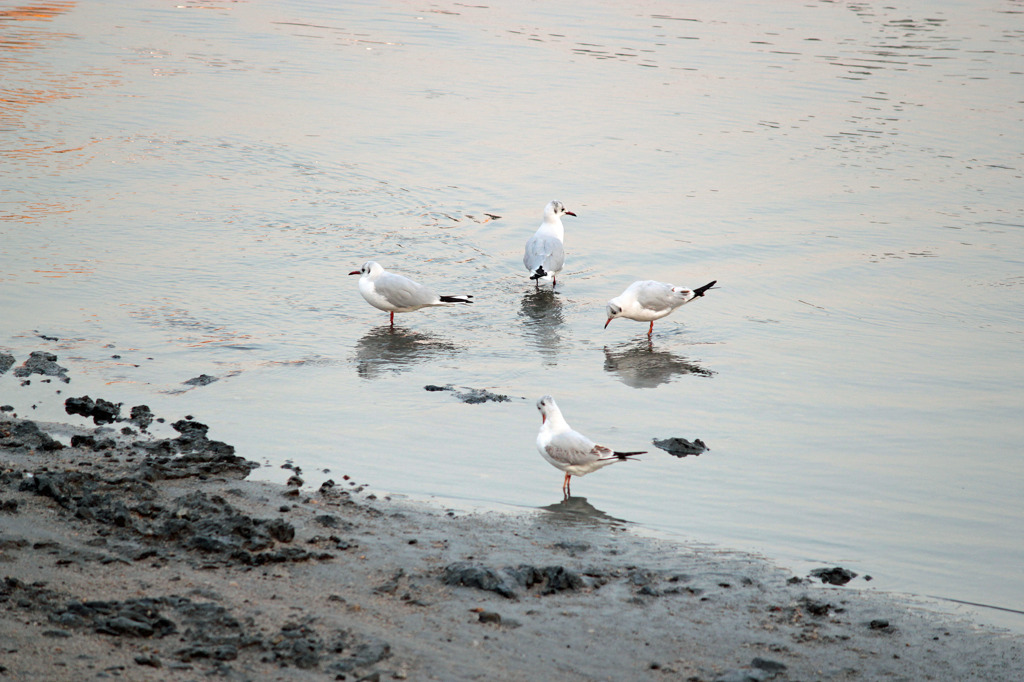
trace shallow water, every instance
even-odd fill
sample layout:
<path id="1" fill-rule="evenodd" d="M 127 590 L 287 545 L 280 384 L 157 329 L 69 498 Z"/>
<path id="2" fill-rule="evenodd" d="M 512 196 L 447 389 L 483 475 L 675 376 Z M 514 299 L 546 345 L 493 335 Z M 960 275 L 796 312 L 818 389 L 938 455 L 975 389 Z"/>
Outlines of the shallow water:
<path id="1" fill-rule="evenodd" d="M 269 464 L 258 474 L 283 481 L 285 460 L 301 465 L 308 484 L 346 474 L 376 490 L 495 507 L 536 508 L 559 502 L 561 476 L 535 453 L 536 398 L 551 392 L 574 427 L 615 448 L 651 450 L 642 463 L 616 466 L 574 482 L 573 491 L 602 513 L 692 540 L 757 551 L 798 568 L 839 564 L 872 577 L 871 587 L 1024 610 L 1024 466 L 1019 445 L 1024 441 L 1024 209 L 1021 204 L 1024 7 L 1020 2 L 864 3 L 588 3 L 563 0 L 513 9 L 470 3 L 273 2 L 0 3 L 0 311 L 0 344 L 23 359 L 30 350 L 49 348 L 73 371 L 68 387 L 0 376 L 0 400 L 38 418 L 62 418 L 63 396 L 91 393 L 168 416 L 195 415 L 246 456 Z M 476 304 L 399 315 L 394 329 L 360 297 L 350 272 L 370 258 L 448 294 L 473 293 Z M 695 287 L 717 278 L 720 287 L 658 323 L 649 343 L 644 324 L 618 319 L 604 329 L 604 302 L 640 277 Z M 565 219 L 568 262 L 555 291 L 535 288 L 521 268 L 522 247 L 553 197 L 579 215 Z M 514 397 L 511 402 L 468 405 L 425 384 L 485 388 Z M 678 460 L 649 445 L 652 438 L 704 439 L 711 452 Z M 971 616 L 1024 631 L 1021 615 L 983 608 Z M 204 372 L 221 379 L 198 389 L 181 383 Z"/>

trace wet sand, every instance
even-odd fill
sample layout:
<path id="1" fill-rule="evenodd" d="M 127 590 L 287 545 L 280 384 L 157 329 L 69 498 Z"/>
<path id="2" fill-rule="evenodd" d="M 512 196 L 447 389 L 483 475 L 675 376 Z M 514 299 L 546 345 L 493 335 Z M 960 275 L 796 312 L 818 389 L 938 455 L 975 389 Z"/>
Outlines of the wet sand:
<path id="1" fill-rule="evenodd" d="M 633 526 L 602 515 L 581 498 L 522 514 L 470 513 L 376 494 L 339 473 L 317 490 L 303 485 L 299 470 L 287 486 L 247 480 L 255 465 L 229 445 L 208 439 L 205 426 L 189 418 L 175 422 L 176 439 L 158 439 L 145 433 L 146 411 L 94 428 L 21 420 L 6 411 L 0 420 L 0 678 L 16 680 L 62 680 L 118 677 L 135 680 L 202 679 L 476 680 L 1008 680 L 1018 680 L 1024 665 L 1024 638 L 973 626 L 892 596 L 789 574 L 760 557 L 654 539 Z"/>

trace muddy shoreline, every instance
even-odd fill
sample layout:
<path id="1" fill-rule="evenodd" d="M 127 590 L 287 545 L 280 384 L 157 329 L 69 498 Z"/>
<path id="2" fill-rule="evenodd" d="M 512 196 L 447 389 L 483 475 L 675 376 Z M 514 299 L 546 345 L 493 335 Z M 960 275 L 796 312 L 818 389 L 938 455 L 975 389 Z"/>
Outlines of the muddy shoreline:
<path id="1" fill-rule="evenodd" d="M 893 596 L 835 586 L 784 571 L 758 557 L 652 539 L 626 524 L 602 515 L 581 498 L 522 514 L 471 513 L 379 495 L 340 473 L 316 489 L 305 486 L 297 468 L 287 486 L 247 480 L 255 465 L 228 444 L 209 439 L 206 426 L 191 418 L 174 421 L 175 438 L 155 438 L 145 429 L 157 416 L 136 406 L 123 415 L 114 403 L 66 395 L 68 411 L 93 417 L 95 428 L 30 421 L 0 411 L 0 676 L 11 680 L 120 678 L 136 680 L 199 679 L 478 680 L 686 680 L 690 681 L 939 679 L 1018 680 L 1024 665 L 1024 639 L 924 610 Z M 840 584 L 844 575 L 831 570 L 823 575 Z"/>

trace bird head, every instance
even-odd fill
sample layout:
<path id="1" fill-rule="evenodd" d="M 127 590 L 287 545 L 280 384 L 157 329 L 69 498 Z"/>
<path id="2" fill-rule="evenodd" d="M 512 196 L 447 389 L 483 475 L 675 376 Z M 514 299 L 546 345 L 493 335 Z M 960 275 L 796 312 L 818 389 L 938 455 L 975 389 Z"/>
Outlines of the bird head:
<path id="1" fill-rule="evenodd" d="M 617 317 L 621 316 L 622 312 L 621 307 L 614 303 L 610 301 L 607 305 L 606 310 L 607 320 L 604 326 L 606 328 L 611 321 Z"/>
<path id="2" fill-rule="evenodd" d="M 360 269 L 350 272 L 349 275 L 361 275 L 376 274 L 384 270 L 378 263 L 372 261 L 368 261 L 362 265 Z"/>
<path id="3" fill-rule="evenodd" d="M 542 424 L 546 422 L 548 416 L 553 411 L 558 409 L 552 396 L 546 395 L 538 400 L 537 404 L 537 408 L 540 412 L 542 417 Z"/>
<path id="4" fill-rule="evenodd" d="M 556 219 L 563 215 L 569 215 L 576 217 L 575 213 L 566 209 L 560 200 L 552 200 L 545 208 L 545 219 Z"/>

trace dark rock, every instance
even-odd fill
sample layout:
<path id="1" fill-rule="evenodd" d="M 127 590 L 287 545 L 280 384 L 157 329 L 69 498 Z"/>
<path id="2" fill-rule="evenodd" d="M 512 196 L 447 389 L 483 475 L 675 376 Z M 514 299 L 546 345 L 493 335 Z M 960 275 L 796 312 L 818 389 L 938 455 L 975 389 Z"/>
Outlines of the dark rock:
<path id="1" fill-rule="evenodd" d="M 119 419 L 121 404 L 115 404 L 101 398 L 94 401 L 88 395 L 79 397 L 73 397 L 65 400 L 65 411 L 69 414 L 78 414 L 93 420 L 98 425 L 111 423 Z"/>
<path id="2" fill-rule="evenodd" d="M 684 438 L 674 437 L 664 439 L 653 439 L 652 443 L 657 447 L 676 457 L 683 457 L 691 455 L 699 455 L 709 450 L 702 440 L 698 439 L 691 441 Z"/>
<path id="3" fill-rule="evenodd" d="M 374 592 L 380 594 L 395 594 L 399 586 L 401 580 L 405 575 L 404 569 L 400 568 L 392 575 L 390 580 L 374 588 Z"/>
<path id="4" fill-rule="evenodd" d="M 542 594 L 546 595 L 569 590 L 575 591 L 584 587 L 584 581 L 579 575 L 561 566 L 551 566 L 541 569 L 542 574 L 546 582 L 542 589 Z"/>
<path id="5" fill-rule="evenodd" d="M 179 432 L 178 440 L 186 444 L 203 444 L 207 439 L 207 433 L 209 428 L 206 424 L 188 419 L 182 419 L 171 424 L 172 428 Z"/>
<path id="6" fill-rule="evenodd" d="M 473 562 L 464 561 L 454 563 L 446 567 L 443 579 L 446 584 L 470 587 L 495 592 L 509 599 L 518 599 L 516 587 L 522 587 L 528 590 L 540 585 L 540 594 L 548 595 L 567 590 L 578 590 L 587 585 L 584 579 L 574 572 L 562 566 L 551 566 L 540 568 L 528 565 L 521 565 L 514 567 L 506 567 L 502 572 Z"/>
<path id="7" fill-rule="evenodd" d="M 478 616 L 478 620 L 482 623 L 486 623 L 501 624 L 502 619 L 499 613 L 488 611 L 481 611 Z"/>
<path id="8" fill-rule="evenodd" d="M 65 446 L 42 431 L 35 422 L 25 420 L 19 421 L 12 421 L 5 419 L 0 421 L 0 445 L 13 448 L 22 447 L 47 451 L 60 450 Z"/>
<path id="9" fill-rule="evenodd" d="M 324 514 L 316 516 L 313 520 L 324 527 L 333 528 L 337 528 L 339 524 L 336 516 Z"/>
<path id="10" fill-rule="evenodd" d="M 88 395 L 79 397 L 72 397 L 65 400 L 65 409 L 67 414 L 79 414 L 86 417 L 91 417 L 95 403 Z"/>
<path id="11" fill-rule="evenodd" d="M 449 564 L 444 570 L 443 582 L 448 585 L 470 587 L 494 592 L 508 599 L 517 599 L 517 595 L 513 585 L 505 577 L 489 567 L 465 561 Z"/>
<path id="12" fill-rule="evenodd" d="M 42 633 L 43 636 L 55 638 L 68 638 L 73 637 L 71 633 L 65 630 L 47 630 Z"/>
<path id="13" fill-rule="evenodd" d="M 886 630 L 890 629 L 890 624 L 888 620 L 884 619 L 875 619 L 869 622 L 869 628 L 873 630 Z"/>
<path id="14" fill-rule="evenodd" d="M 182 383 L 186 385 L 199 386 L 205 386 L 217 381 L 219 378 L 204 374 L 197 376 Z"/>
<path id="15" fill-rule="evenodd" d="M 801 606 L 809 613 L 814 616 L 819 617 L 827 616 L 832 607 L 830 603 L 817 601 L 807 598 L 802 598 L 800 601 Z"/>
<path id="16" fill-rule="evenodd" d="M 155 655 L 139 655 L 134 658 L 136 664 L 157 668 L 162 668 L 162 661 Z"/>
<path id="17" fill-rule="evenodd" d="M 130 421 L 138 426 L 142 430 L 146 430 L 154 419 L 154 415 L 147 405 L 138 405 L 132 407 L 130 411 Z"/>
<path id="18" fill-rule="evenodd" d="M 771 660 L 758 657 L 755 657 L 751 662 L 750 666 L 771 673 L 780 673 L 788 669 L 785 664 Z"/>
<path id="19" fill-rule="evenodd" d="M 15 408 L 13 406 L 9 405 L 4 405 L 0 406 L 0 413 L 2 413 L 13 412 Z"/>
<path id="20" fill-rule="evenodd" d="M 72 436 L 71 443 L 72 447 L 79 447 L 99 451 L 107 450 L 116 448 L 117 444 L 112 438 L 105 438 L 98 441 L 94 436 L 86 435 L 76 435 Z"/>
<path id="21" fill-rule="evenodd" d="M 6 373 L 13 365 L 15 361 L 15 357 L 8 353 L 0 351 L 0 375 Z"/>
<path id="22" fill-rule="evenodd" d="M 639 587 L 649 586 L 659 581 L 660 577 L 656 572 L 644 569 L 638 569 L 631 571 L 628 577 L 630 583 Z"/>
<path id="23" fill-rule="evenodd" d="M 234 447 L 222 442 L 209 439 L 206 435 L 209 427 L 196 421 L 180 420 L 171 425 L 181 434 L 176 438 L 153 441 L 136 441 L 133 446 L 152 453 L 143 464 L 140 475 L 149 480 L 171 479 L 198 476 L 228 476 L 243 478 L 260 465 L 233 454 Z M 171 458 L 177 452 L 183 456 Z"/>
<path id="24" fill-rule="evenodd" d="M 529 565 L 520 565 L 515 567 L 506 567 L 504 571 L 515 583 L 524 588 L 529 589 L 543 581 L 544 577 L 541 571 L 536 567 Z"/>
<path id="25" fill-rule="evenodd" d="M 97 398 L 92 414 L 92 418 L 97 425 L 111 423 L 119 419 L 120 413 L 121 403 L 115 404 L 101 398 Z"/>
<path id="26" fill-rule="evenodd" d="M 274 539 L 280 542 L 288 543 L 295 539 L 295 529 L 293 525 L 281 519 L 273 519 L 266 524 L 266 528 L 269 535 Z"/>
<path id="27" fill-rule="evenodd" d="M 88 435 L 81 435 L 77 434 L 72 436 L 71 441 L 71 447 L 91 449 L 96 445 L 96 440 L 94 436 Z"/>
<path id="28" fill-rule="evenodd" d="M 68 370 L 56 363 L 57 356 L 51 353 L 44 351 L 33 351 L 25 362 L 14 370 L 14 376 L 19 377 L 27 377 L 33 374 L 38 374 L 56 377 L 65 383 L 69 383 L 70 379 L 66 375 Z"/>
<path id="29" fill-rule="evenodd" d="M 591 544 L 584 542 L 574 542 L 562 541 L 554 544 L 555 548 L 566 551 L 569 555 L 574 557 L 591 549 Z"/>
<path id="30" fill-rule="evenodd" d="M 837 585 L 845 585 L 859 574 L 840 567 L 834 567 L 832 568 L 823 568 L 815 569 L 810 572 L 811 576 L 819 578 L 822 583 Z"/>
<path id="31" fill-rule="evenodd" d="M 152 637 L 161 638 L 177 632 L 177 628 L 173 622 L 161 615 L 158 607 L 166 605 L 165 599 L 149 599 L 143 598 L 119 602 L 97 601 L 71 602 L 50 616 L 51 621 L 65 626 L 82 627 L 90 627 L 98 633 L 116 636 L 148 638 Z"/>
<path id="32" fill-rule="evenodd" d="M 447 391 L 451 391 L 456 398 L 465 403 L 470 404 L 479 404 L 487 402 L 508 402 L 512 400 L 508 395 L 496 394 L 485 389 L 476 389 L 464 387 L 458 389 L 451 385 L 442 386 L 432 385 L 428 385 L 423 388 L 430 392 Z"/>
<path id="33" fill-rule="evenodd" d="M 275 639 L 277 643 L 273 646 L 273 660 L 279 663 L 293 665 L 301 669 L 310 669 L 315 668 L 319 665 L 324 648 L 324 642 L 315 630 L 311 626 L 304 624 L 286 624 Z"/>
<path id="34" fill-rule="evenodd" d="M 484 389 L 468 389 L 461 391 L 455 391 L 454 395 L 464 403 L 471 404 L 480 404 L 488 402 L 510 402 L 511 398 L 506 395 L 494 393 Z"/>
<path id="35" fill-rule="evenodd" d="M 356 669 L 375 664 L 389 657 L 391 653 L 389 644 L 383 640 L 368 636 L 364 641 L 355 647 L 351 655 L 327 667 L 328 672 L 343 673 L 348 673 Z"/>
<path id="36" fill-rule="evenodd" d="M 96 631 L 104 634 L 134 636 L 137 637 L 151 637 L 155 632 L 152 626 L 147 623 L 121 616 L 110 619 L 97 626 Z"/>
<path id="37" fill-rule="evenodd" d="M 138 538 L 148 542 L 167 542 L 187 550 L 201 553 L 203 562 L 251 565 L 305 561 L 332 557 L 291 547 L 274 549 L 277 542 L 290 543 L 295 537 L 295 527 L 282 519 L 257 519 L 242 513 L 222 498 L 197 491 L 177 498 L 165 507 L 151 502 L 155 492 L 150 483 L 135 479 L 120 479 L 108 482 L 88 472 L 39 472 L 21 481 L 19 489 L 51 498 L 78 517 L 123 532 L 123 539 Z M 148 556 L 136 546 L 124 550 L 127 557 Z"/>

